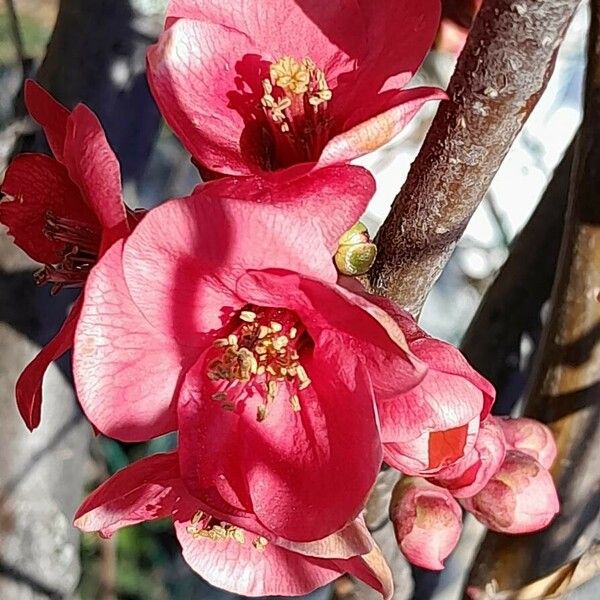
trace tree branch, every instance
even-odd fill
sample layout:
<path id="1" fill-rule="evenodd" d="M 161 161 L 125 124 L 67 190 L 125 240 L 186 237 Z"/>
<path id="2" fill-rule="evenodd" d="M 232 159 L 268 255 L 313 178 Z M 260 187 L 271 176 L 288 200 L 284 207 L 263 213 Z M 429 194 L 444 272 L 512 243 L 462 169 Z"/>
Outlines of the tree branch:
<path id="1" fill-rule="evenodd" d="M 483 197 L 511 145 L 545 88 L 553 69 L 557 51 L 580 0 L 556 0 L 549 2 L 534 0 L 486 0 L 477 17 L 448 89 L 449 101 L 442 103 L 404 186 L 395 200 L 390 215 L 377 236 L 379 255 L 369 277 L 373 290 L 399 302 L 416 314 L 442 270 L 470 218 Z"/>
<path id="2" fill-rule="evenodd" d="M 600 447 L 600 303 L 597 298 L 600 287 L 600 205 L 597 194 L 600 185 L 600 0 L 593 0 L 584 119 L 577 143 L 570 197 L 558 271 L 552 295 L 552 310 L 540 349 L 524 414 L 543 420 L 549 424 L 557 440 L 559 455 L 552 470 L 561 500 L 561 512 L 551 526 L 536 534 L 521 538 L 490 533 L 483 544 L 470 577 L 470 585 L 481 589 L 495 580 L 497 591 L 516 589 L 553 571 L 565 562 L 582 554 L 590 545 L 596 532 L 600 505 L 600 471 L 597 464 Z"/>

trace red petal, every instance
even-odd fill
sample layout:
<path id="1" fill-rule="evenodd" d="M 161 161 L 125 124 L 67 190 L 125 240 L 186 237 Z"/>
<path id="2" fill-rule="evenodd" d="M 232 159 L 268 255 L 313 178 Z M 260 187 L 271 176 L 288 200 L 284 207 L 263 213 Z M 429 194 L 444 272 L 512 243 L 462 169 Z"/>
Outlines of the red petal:
<path id="1" fill-rule="evenodd" d="M 138 461 L 119 471 L 88 496 L 76 512 L 74 524 L 84 532 L 98 531 L 107 538 L 120 528 L 147 521 L 169 516 L 173 513 L 175 499 L 186 494 L 179 478 L 178 458 L 176 453 L 153 455 Z"/>
<path id="2" fill-rule="evenodd" d="M 54 216 L 72 219 L 97 227 L 97 222 L 83 200 L 79 191 L 70 179 L 64 167 L 54 159 L 41 154 L 22 154 L 13 160 L 7 169 L 1 191 L 9 197 L 0 202 L 0 222 L 9 228 L 9 232 L 15 239 L 15 243 L 37 262 L 52 264 L 61 261 L 65 244 L 52 241 L 44 234 L 47 213 L 51 212 Z"/>
<path id="3" fill-rule="evenodd" d="M 336 239 L 363 208 L 372 191 L 372 178 L 362 170 L 351 167 L 335 167 L 298 180 L 288 186 L 272 185 L 261 179 L 222 179 L 199 187 L 189 199 L 171 201 L 150 212 L 133 232 L 125 246 L 124 271 L 133 299 L 147 319 L 162 332 L 187 344 L 195 344 L 199 335 L 221 328 L 231 312 L 242 307 L 243 302 L 235 291 L 237 278 L 248 269 L 287 268 L 333 283 L 337 277 L 331 256 Z M 325 211 L 338 215 L 329 219 L 329 224 L 317 217 Z M 329 202 L 321 203 L 322 196 Z"/>
<path id="4" fill-rule="evenodd" d="M 72 180 L 78 185 L 84 198 L 102 226 L 103 232 L 102 251 L 129 233 L 129 227 L 121 191 L 120 167 L 117 159 L 109 145 L 101 125 L 94 113 L 85 106 L 80 104 L 76 107 L 68 120 L 65 147 L 64 161 Z"/>
<path id="5" fill-rule="evenodd" d="M 42 384 L 44 375 L 51 362 L 57 359 L 72 347 L 75 329 L 80 312 L 81 302 L 81 296 L 76 301 L 62 326 L 53 338 L 44 346 L 33 360 L 22 372 L 16 384 L 16 398 L 19 411 L 28 429 L 32 430 L 38 427 L 40 423 L 42 400 Z"/>
<path id="6" fill-rule="evenodd" d="M 174 396 L 182 367 L 193 348 L 181 348 L 152 327 L 132 302 L 122 271 L 122 254 L 123 242 L 117 242 L 104 256 L 88 276 L 80 319 L 75 336 L 73 369 L 79 400 L 90 421 L 104 434 L 126 441 L 142 441 L 175 430 L 177 423 Z"/>
<path id="7" fill-rule="evenodd" d="M 216 587 L 238 594 L 249 596 L 273 595 L 294 596 L 306 594 L 336 579 L 340 574 L 334 563 L 303 556 L 280 547 L 270 541 L 262 551 L 253 546 L 258 536 L 249 532 L 244 532 L 244 543 L 229 538 L 215 541 L 205 537 L 193 536 L 187 529 L 192 527 L 191 519 L 198 509 L 196 503 L 188 501 L 178 503 L 174 523 L 178 539 L 182 546 L 184 559 L 201 577 Z"/>
<path id="8" fill-rule="evenodd" d="M 234 411 L 226 411 L 212 397 L 203 362 L 199 362 L 188 374 L 182 388 L 179 405 L 181 452 L 186 461 L 183 474 L 193 494 L 201 497 L 203 487 L 216 485 L 225 493 L 234 489 L 238 501 L 253 511 L 264 526 L 276 535 L 290 540 L 303 541 L 320 539 L 342 528 L 358 514 L 375 479 L 381 460 L 380 448 L 369 386 L 360 373 L 354 376 L 356 388 L 351 388 L 335 377 L 327 366 L 306 360 L 304 364 L 313 383 L 299 394 L 301 410 L 294 413 L 283 390 L 272 404 L 263 422 L 257 421 L 257 404 L 264 401 L 249 386 Z M 347 431 L 353 431 L 352 445 L 347 442 Z M 203 456 L 212 456 L 210 463 Z"/>
<path id="9" fill-rule="evenodd" d="M 63 152 L 67 125 L 67 121 L 70 111 L 52 97 L 46 90 L 33 80 L 29 79 L 25 82 L 25 104 L 32 118 L 40 124 L 44 130 L 49 145 L 54 155 L 59 162 L 63 162 Z"/>

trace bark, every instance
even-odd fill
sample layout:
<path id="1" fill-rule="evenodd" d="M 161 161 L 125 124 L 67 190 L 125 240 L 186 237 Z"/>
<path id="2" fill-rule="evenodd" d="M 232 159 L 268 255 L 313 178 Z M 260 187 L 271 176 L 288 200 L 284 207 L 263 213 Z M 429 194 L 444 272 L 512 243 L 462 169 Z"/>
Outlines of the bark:
<path id="1" fill-rule="evenodd" d="M 568 195 L 569 181 L 574 151 L 573 142 L 557 167 L 550 182 L 530 220 L 512 243 L 509 255 L 486 294 L 462 341 L 461 350 L 473 366 L 494 384 L 498 394 L 494 412 L 507 415 L 523 390 L 527 373 L 523 373 L 522 339 L 524 335 L 535 342 L 539 341 L 541 329 L 541 311 L 545 302 L 549 299 L 557 265 Z"/>
<path id="2" fill-rule="evenodd" d="M 397 301 L 416 314 L 447 261 L 456 243 L 485 193 L 515 138 L 543 92 L 553 69 L 557 51 L 580 0 L 557 0 L 550 2 L 535 0 L 486 0 L 477 17 L 448 89 L 449 101 L 442 102 L 419 154 L 410 171 L 406 182 L 393 204 L 390 215 L 377 236 L 379 255 L 369 277 L 373 290 Z"/>
<path id="3" fill-rule="evenodd" d="M 600 507 L 600 472 L 597 463 L 600 446 L 600 302 L 598 296 L 600 288 L 600 205 L 597 194 L 600 183 L 600 8 L 600 0 L 593 0 L 584 121 L 578 138 L 568 210 L 558 270 L 552 297 L 552 309 L 541 347 L 524 413 L 550 424 L 556 438 L 559 454 L 552 471 L 561 498 L 561 512 L 552 525 L 543 531 L 522 538 L 489 533 L 483 545 L 470 576 L 470 586 L 483 589 L 494 580 L 497 591 L 516 589 L 553 571 L 567 561 L 581 555 L 591 544 L 596 534 Z"/>

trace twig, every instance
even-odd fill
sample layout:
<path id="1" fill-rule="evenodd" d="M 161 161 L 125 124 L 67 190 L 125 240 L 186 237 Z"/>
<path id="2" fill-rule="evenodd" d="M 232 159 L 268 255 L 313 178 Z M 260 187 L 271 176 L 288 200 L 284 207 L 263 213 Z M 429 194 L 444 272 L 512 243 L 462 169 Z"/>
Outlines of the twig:
<path id="1" fill-rule="evenodd" d="M 416 313 L 439 275 L 470 218 L 483 197 L 516 136 L 544 90 L 553 69 L 557 51 L 580 0 L 554 0 L 550 2 L 535 0 L 485 0 L 449 85 L 449 101 L 442 102 L 419 154 L 377 238 L 380 253 L 369 277 L 373 290 L 396 300 Z"/>
<path id="2" fill-rule="evenodd" d="M 600 182 L 600 0 L 593 0 L 584 119 L 577 142 L 571 189 L 557 277 L 552 294 L 552 309 L 542 343 L 525 409 L 526 415 L 541 419 L 550 424 L 557 441 L 559 455 L 552 470 L 561 500 L 561 513 L 549 528 L 534 535 L 519 538 L 488 533 L 471 574 L 470 586 L 482 589 L 494 579 L 498 590 L 516 589 L 553 571 L 565 562 L 582 554 L 590 545 L 595 535 L 600 507 L 600 471 L 597 466 L 600 447 L 600 303 L 597 298 L 600 287 L 600 205 L 597 194 Z"/>

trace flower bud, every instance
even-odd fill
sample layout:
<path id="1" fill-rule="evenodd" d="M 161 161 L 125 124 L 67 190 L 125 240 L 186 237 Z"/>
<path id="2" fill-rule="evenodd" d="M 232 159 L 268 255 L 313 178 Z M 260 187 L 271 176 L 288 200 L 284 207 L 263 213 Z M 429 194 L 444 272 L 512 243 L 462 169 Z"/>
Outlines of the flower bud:
<path id="1" fill-rule="evenodd" d="M 393 524 L 397 541 L 403 553 L 410 562 L 420 567 L 432 570 L 440 570 L 444 568 L 443 562 L 455 547 L 459 539 L 462 526 L 462 512 L 459 505 L 449 492 L 430 483 L 422 478 L 403 478 L 395 487 L 390 506 L 390 518 Z"/>
<path id="2" fill-rule="evenodd" d="M 559 503 L 556 490 L 550 473 L 536 460 L 528 454 L 515 450 L 509 450 L 501 467 L 488 483 L 477 495 L 462 501 L 463 506 L 493 531 L 516 534 L 526 533 L 538 530 L 547 526 L 559 510 Z"/>
<path id="3" fill-rule="evenodd" d="M 549 428 L 543 424 L 533 419 L 525 418 L 519 418 L 515 419 L 507 418 L 496 418 L 496 421 L 501 428 L 506 439 L 507 445 L 510 449 L 518 450 L 531 456 L 537 460 L 544 468 L 549 469 L 552 465 L 556 456 L 557 450 L 553 436 Z"/>
<path id="4" fill-rule="evenodd" d="M 490 479 L 498 470 L 504 459 L 506 451 L 506 445 L 503 432 L 495 419 L 488 417 L 481 424 L 475 443 L 475 447 L 459 461 L 437 473 L 431 481 L 441 487 L 448 489 L 454 497 L 463 498 L 471 497 L 483 489 Z"/>
<path id="5" fill-rule="evenodd" d="M 366 227 L 363 223 L 359 222 L 340 237 L 338 250 L 335 255 L 335 263 L 340 273 L 350 276 L 356 276 L 365 274 L 371 267 L 375 259 L 377 252 L 377 247 L 370 241 L 370 237 Z"/>

